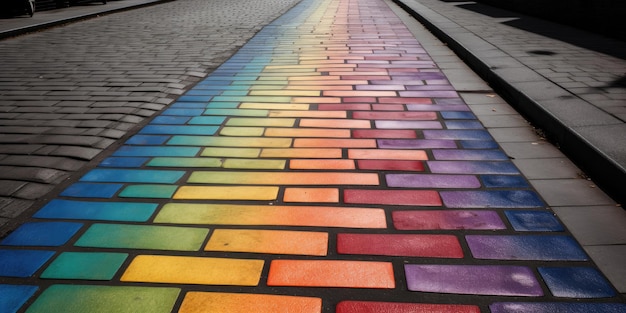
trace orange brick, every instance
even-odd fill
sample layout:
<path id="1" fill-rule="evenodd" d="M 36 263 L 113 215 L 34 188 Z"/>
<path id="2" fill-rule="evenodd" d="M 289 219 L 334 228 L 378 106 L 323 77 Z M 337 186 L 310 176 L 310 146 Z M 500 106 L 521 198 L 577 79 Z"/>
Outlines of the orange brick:
<path id="1" fill-rule="evenodd" d="M 283 201 L 286 202 L 300 202 L 304 203 L 313 202 L 336 203 L 339 201 L 339 190 L 335 188 L 286 188 L 285 191 Z"/>
<path id="2" fill-rule="evenodd" d="M 310 297 L 303 297 L 276 295 L 253 294 L 233 293 L 201 292 L 187 292 L 178 313 L 222 312 L 237 313 L 287 313 L 291 312 L 310 313 L 321 313 L 322 299 Z"/>
<path id="3" fill-rule="evenodd" d="M 376 148 L 377 146 L 376 140 L 372 139 L 335 139 L 313 138 L 307 138 L 305 139 L 299 138 L 294 140 L 294 147 L 309 147 L 332 148 Z"/>
<path id="4" fill-rule="evenodd" d="M 322 118 L 346 118 L 348 114 L 344 111 L 269 111 L 269 117 L 301 117 Z"/>
<path id="5" fill-rule="evenodd" d="M 271 264 L 267 282 L 268 286 L 291 286 L 314 287 L 334 287 L 357 288 L 381 288 L 390 289 L 395 288 L 395 281 L 392 263 L 386 262 L 347 261 L 333 260 L 273 260 Z"/>
<path id="6" fill-rule="evenodd" d="M 320 149 L 298 148 L 285 148 L 283 149 L 279 148 L 277 149 L 262 149 L 260 156 L 262 158 L 314 158 L 333 159 L 342 157 L 342 149 Z"/>
<path id="7" fill-rule="evenodd" d="M 324 91 L 323 96 L 346 97 L 358 97 L 362 96 L 371 97 L 392 97 L 397 95 L 395 91 Z"/>
<path id="8" fill-rule="evenodd" d="M 353 160 L 341 159 L 295 159 L 290 161 L 290 169 L 302 169 L 325 170 L 350 170 L 355 169 L 355 165 Z"/>
<path id="9" fill-rule="evenodd" d="M 264 135 L 268 137 L 314 137 L 321 138 L 325 137 L 340 138 L 350 138 L 350 130 L 346 129 L 330 129 L 308 128 L 267 128 Z"/>
<path id="10" fill-rule="evenodd" d="M 216 229 L 212 234 L 209 241 L 205 247 L 205 251 L 241 252 L 277 254 L 284 254 L 305 255 L 326 256 L 328 247 L 328 233 L 322 232 L 289 231 L 279 230 L 261 230 L 239 229 Z"/>
<path id="11" fill-rule="evenodd" d="M 290 100 L 294 103 L 341 103 L 341 98 L 337 97 L 294 97 Z"/>

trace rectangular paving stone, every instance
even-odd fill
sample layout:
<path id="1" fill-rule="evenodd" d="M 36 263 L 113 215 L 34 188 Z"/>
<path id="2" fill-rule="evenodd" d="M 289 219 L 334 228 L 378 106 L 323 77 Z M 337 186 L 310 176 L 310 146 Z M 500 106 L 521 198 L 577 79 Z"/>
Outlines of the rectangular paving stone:
<path id="1" fill-rule="evenodd" d="M 445 150 L 433 150 L 433 154 L 436 160 L 479 160 L 490 161 L 505 160 L 509 160 L 509 157 L 503 152 L 499 150 L 458 150 L 449 149 Z"/>
<path id="2" fill-rule="evenodd" d="M 423 150 L 399 150 L 377 149 L 348 149 L 348 158 L 353 159 L 363 159 L 386 160 L 427 160 L 428 158 L 426 154 Z"/>
<path id="3" fill-rule="evenodd" d="M 408 120 L 436 120 L 438 115 L 434 112 L 413 112 L 409 111 L 391 112 L 378 112 L 358 111 L 352 113 L 352 118 L 357 119 L 382 120 L 391 120 L 395 121 Z"/>
<path id="4" fill-rule="evenodd" d="M 393 211 L 392 216 L 394 227 L 399 230 L 436 230 L 440 229 L 447 230 L 463 229 L 474 230 L 501 230 L 507 228 L 499 216 L 496 211 L 478 210 L 448 210 L 444 211 L 438 210 L 421 210 L 419 211 Z"/>
<path id="5" fill-rule="evenodd" d="M 181 186 L 173 196 L 173 199 L 186 200 L 260 200 L 276 200 L 278 196 L 279 187 L 269 186 Z"/>
<path id="6" fill-rule="evenodd" d="M 160 145 L 166 142 L 170 137 L 171 136 L 161 135 L 136 135 L 127 140 L 125 144 L 128 145 L 154 145 L 152 146 Z"/>
<path id="7" fill-rule="evenodd" d="M 290 117 L 297 118 L 333 118 L 344 119 L 347 117 L 347 113 L 344 111 L 294 111 L 278 110 L 274 110 L 269 113 L 269 117 L 278 118 L 286 118 Z"/>
<path id="8" fill-rule="evenodd" d="M 218 167 L 222 167 L 224 160 L 217 158 L 195 157 L 154 157 L 145 165 L 153 167 L 194 167 L 192 168 L 207 167 L 211 168 Z"/>
<path id="9" fill-rule="evenodd" d="M 424 130 L 423 134 L 425 139 L 435 139 L 458 140 L 482 140 L 484 141 L 489 140 L 493 140 L 490 134 L 485 130 Z"/>
<path id="10" fill-rule="evenodd" d="M 153 287 L 119 286 L 72 285 L 71 285 L 53 285 L 47 288 L 26 311 L 30 313 L 58 312 L 77 313 L 83 312 L 104 313 L 108 312 L 131 313 L 144 311 L 148 312 L 161 313 L 171 312 L 180 292 L 179 288 Z"/>
<path id="11" fill-rule="evenodd" d="M 444 123 L 447 129 L 484 129 L 485 127 L 478 121 L 469 121 L 464 120 L 460 121 L 445 121 Z"/>
<path id="12" fill-rule="evenodd" d="M 204 111 L 204 115 L 230 116 L 238 116 L 259 117 L 267 117 L 269 114 L 269 110 L 249 109 L 224 109 L 211 108 Z"/>
<path id="13" fill-rule="evenodd" d="M 229 148 L 211 147 L 203 150 L 200 156 L 219 157 L 229 157 L 250 158 L 257 158 L 261 151 L 261 149 L 255 148 Z"/>
<path id="14" fill-rule="evenodd" d="M 225 125 L 230 126 L 247 126 L 270 127 L 293 127 L 296 120 L 292 118 L 234 118 L 230 117 Z"/>
<path id="15" fill-rule="evenodd" d="M 250 137 L 263 136 L 265 128 L 261 127 L 233 127 L 225 126 L 227 127 L 222 127 L 219 133 L 220 136 L 229 136 Z"/>
<path id="16" fill-rule="evenodd" d="M 441 206 L 442 204 L 439 194 L 435 191 L 427 190 L 384 190 L 354 189 L 346 189 L 344 192 L 344 203 L 365 204 L 403 205 L 424 206 Z"/>
<path id="17" fill-rule="evenodd" d="M 225 159 L 223 166 L 224 168 L 241 169 L 275 169 L 279 170 L 285 168 L 286 160 L 262 160 L 240 159 Z"/>
<path id="18" fill-rule="evenodd" d="M 326 137 L 335 138 L 351 138 L 350 130 L 344 129 L 330 129 L 308 128 L 266 128 L 264 136 L 269 137 L 315 137 L 322 138 Z"/>
<path id="19" fill-rule="evenodd" d="M 165 185 L 145 184 L 140 185 L 130 185 L 126 187 L 119 193 L 119 197 L 126 198 L 158 198 L 169 199 L 174 193 L 178 187 L 177 185 Z"/>
<path id="20" fill-rule="evenodd" d="M 156 146 L 147 147 L 127 146 L 122 146 L 112 154 L 116 157 L 151 157 L 166 156 L 175 157 L 173 156 L 182 157 L 191 157 L 196 156 L 200 149 L 196 147 L 178 147 Z"/>
<path id="21" fill-rule="evenodd" d="M 272 260 L 267 282 L 268 286 L 290 286 L 313 287 L 367 288 L 390 289 L 395 288 L 395 279 L 392 264 L 387 262 L 343 261 L 337 260 Z"/>
<path id="22" fill-rule="evenodd" d="M 414 121 L 392 120 L 374 120 L 376 128 L 381 129 L 439 129 L 443 128 L 440 122 L 436 121 Z"/>
<path id="23" fill-rule="evenodd" d="M 419 172 L 424 171 L 424 167 L 423 162 L 419 161 L 401 160 L 357 160 L 358 168 L 364 170 L 376 170 L 399 171 L 415 171 Z"/>
<path id="24" fill-rule="evenodd" d="M 147 162 L 150 158 L 140 157 L 110 157 L 103 160 L 98 166 L 101 167 L 112 167 L 131 168 L 140 167 Z"/>
<path id="25" fill-rule="evenodd" d="M 128 256 L 128 254 L 124 253 L 94 252 L 63 252 L 47 267 L 40 277 L 46 279 L 68 279 L 91 280 L 111 280 Z"/>
<path id="26" fill-rule="evenodd" d="M 337 129 L 335 128 L 354 129 L 367 129 L 371 128 L 371 122 L 368 120 L 341 119 L 318 119 L 304 118 L 300 120 L 299 125 L 301 127 L 326 128 L 330 128 Z"/>
<path id="27" fill-rule="evenodd" d="M 457 148 L 457 143 L 452 140 L 440 140 L 418 139 L 380 139 L 377 140 L 379 148 L 384 149 L 433 149 L 448 148 L 453 149 Z"/>
<path id="28" fill-rule="evenodd" d="M 386 228 L 386 219 L 383 209 L 353 208 L 310 206 L 265 206 L 259 205 L 255 206 L 237 205 L 174 203 L 168 203 L 163 206 L 155 218 L 155 223 L 189 224 L 242 225 L 267 225 L 300 226 L 338 227 L 357 228 Z"/>
<path id="29" fill-rule="evenodd" d="M 3 261 L 0 265 L 0 277 L 21 277 L 23 278 L 30 277 L 52 257 L 55 253 L 54 251 L 36 250 L 26 250 L 22 249 L 18 250 L 0 249 L 0 257 Z"/>
<path id="30" fill-rule="evenodd" d="M 328 234 L 324 232 L 314 232 L 271 230 L 224 229 L 216 229 L 213 232 L 204 250 L 209 251 L 239 252 L 281 254 L 309 255 L 318 256 L 326 256 L 328 248 Z"/>
<path id="31" fill-rule="evenodd" d="M 307 203 L 316 202 L 335 203 L 339 202 L 339 189 L 335 188 L 285 188 L 283 199 L 284 202 L 300 202 Z"/>
<path id="32" fill-rule="evenodd" d="M 278 103 L 264 103 L 244 102 L 239 105 L 239 109 L 255 109 L 278 110 L 309 110 L 310 106 L 306 104 L 300 104 Z"/>
<path id="33" fill-rule="evenodd" d="M 353 160 L 339 159 L 293 159 L 289 161 L 289 169 L 301 169 L 324 170 L 350 170 L 355 169 L 355 164 Z"/>
<path id="34" fill-rule="evenodd" d="M 405 264 L 405 271 L 409 291 L 455 294 L 510 296 L 538 297 L 544 295 L 541 286 L 530 268 L 521 266 L 497 265 L 427 265 Z"/>
<path id="35" fill-rule="evenodd" d="M 523 176 L 511 175 L 481 175 L 480 178 L 485 187 L 490 188 L 508 188 L 529 189 L 530 185 Z"/>
<path id="36" fill-rule="evenodd" d="M 192 117 L 182 116 L 171 116 L 161 115 L 163 116 L 158 116 L 153 119 L 150 124 L 154 124 L 173 125 L 183 125 L 187 123 L 191 118 Z"/>
<path id="37" fill-rule="evenodd" d="M 71 239 L 77 231 L 78 232 L 84 224 L 74 222 L 28 222 L 21 225 L 7 236 L 0 242 L 0 245 L 11 246 L 61 246 Z"/>
<path id="38" fill-rule="evenodd" d="M 476 176 L 470 175 L 446 175 L 424 174 L 386 174 L 385 176 L 388 187 L 419 188 L 480 188 L 481 186 L 480 182 Z"/>
<path id="39" fill-rule="evenodd" d="M 561 232 L 565 230 L 562 224 L 559 222 L 554 213 L 547 211 L 516 210 L 515 210 L 505 211 L 505 215 L 511 224 L 514 230 L 519 231 L 544 231 Z"/>
<path id="40" fill-rule="evenodd" d="M 427 161 L 428 165 L 433 173 L 460 174 L 502 174 L 509 175 L 520 174 L 519 171 L 512 162 L 504 161 Z"/>
<path id="41" fill-rule="evenodd" d="M 239 137 L 235 138 L 229 137 L 219 137 L 197 136 L 182 136 L 173 136 L 171 140 L 166 144 L 171 145 L 180 145 L 185 146 L 187 145 L 208 147 L 206 146 L 229 147 L 247 147 L 251 148 L 256 147 L 282 147 L 286 148 L 291 146 L 292 139 L 286 138 L 275 138 L 253 137 Z"/>
<path id="42" fill-rule="evenodd" d="M 592 267 L 579 267 L 539 267 L 538 270 L 550 291 L 555 297 L 583 299 L 608 298 L 616 296 L 616 292 L 611 285 L 598 270 Z"/>
<path id="43" fill-rule="evenodd" d="M 137 225 L 114 224 L 93 224 L 78 240 L 74 245 L 82 247 L 117 248 L 124 249 L 141 249 L 162 250 L 185 251 L 196 251 L 200 249 L 202 244 L 207 236 L 209 230 L 205 228 L 179 227 L 171 226 Z"/>
<path id="44" fill-rule="evenodd" d="M 495 190 L 493 191 L 441 191 L 440 194 L 445 205 L 449 208 L 492 208 L 496 207 L 505 208 L 536 208 L 545 207 L 545 204 L 535 192 L 526 190 Z"/>
<path id="45" fill-rule="evenodd" d="M 146 125 L 138 132 L 141 134 L 161 134 L 184 135 L 214 135 L 219 128 L 218 126 L 202 126 L 180 125 Z"/>
<path id="46" fill-rule="evenodd" d="M 148 220 L 157 208 L 157 204 L 149 203 L 123 202 L 98 202 L 80 201 L 53 199 L 41 209 L 32 216 L 36 218 L 65 219 L 105 220 L 114 221 L 126 221 L 143 222 Z"/>
<path id="47" fill-rule="evenodd" d="M 581 261 L 588 260 L 588 257 L 579 244 L 575 241 L 573 237 L 560 235 L 467 235 L 466 240 L 474 257 L 480 259 L 519 260 L 565 261 Z"/>
<path id="48" fill-rule="evenodd" d="M 453 235 L 407 234 L 357 234 L 341 233 L 337 235 L 337 253 L 342 254 L 375 255 L 398 256 L 436 258 L 463 258 L 463 252 L 457 237 Z"/>
<path id="49" fill-rule="evenodd" d="M 3 298 L 0 302 L 0 311 L 5 312 L 17 312 L 24 303 L 34 294 L 40 288 L 37 286 L 23 285 L 0 284 L 0 292 L 3 296 Z"/>
<path id="50" fill-rule="evenodd" d="M 64 190 L 61 194 L 61 196 L 70 197 L 95 198 L 111 198 L 122 188 L 123 184 L 110 184 L 88 183 L 74 183 Z"/>
<path id="51" fill-rule="evenodd" d="M 124 169 L 93 169 L 83 176 L 79 181 L 92 182 L 114 182 L 137 183 L 161 183 L 172 184 L 176 182 L 186 173 L 182 171 L 158 170 L 146 170 Z"/>
<path id="52" fill-rule="evenodd" d="M 461 313 L 480 313 L 480 307 L 473 305 L 445 304 L 408 303 L 398 302 L 386 302 L 364 301 L 340 301 L 336 307 L 336 313 L 373 313 L 377 312 L 412 313 L 418 312 L 439 313 L 446 313 L 450 312 Z"/>
<path id="53" fill-rule="evenodd" d="M 197 257 L 177 256 L 146 255 L 137 255 L 130 264 L 120 279 L 123 282 L 164 283 L 183 284 L 216 285 L 253 286 L 258 285 L 264 264 L 264 260 L 246 259 Z"/>
<path id="54" fill-rule="evenodd" d="M 260 313 L 287 313 L 291 312 L 308 313 L 321 313 L 322 307 L 322 298 L 276 295 L 255 294 L 233 293 L 203 292 L 196 292 L 192 291 L 187 293 L 178 312 L 183 313 L 202 312 L 216 312 L 247 313 L 251 312 Z"/>
<path id="55" fill-rule="evenodd" d="M 497 302 L 490 305 L 489 307 L 492 313 L 550 313 L 557 312 L 580 313 L 594 312 L 615 313 L 620 313 L 626 311 L 626 304 L 622 303 L 592 303 L 570 302 L 545 302 L 541 303 L 537 302 Z"/>
<path id="56" fill-rule="evenodd" d="M 188 123 L 190 125 L 220 125 L 226 120 L 226 116 L 195 116 L 190 119 Z"/>
<path id="57" fill-rule="evenodd" d="M 377 144 L 375 140 L 371 139 L 341 139 L 319 138 L 295 138 L 294 141 L 294 148 L 300 148 L 302 147 L 307 148 L 311 147 L 328 148 L 376 148 Z"/>
<path id="58" fill-rule="evenodd" d="M 338 173 L 334 172 L 316 173 L 288 172 L 247 172 L 211 171 L 194 171 L 188 179 L 189 183 L 231 184 L 268 185 L 371 185 L 379 185 L 378 175 L 374 173 Z"/>
<path id="59" fill-rule="evenodd" d="M 416 131 L 412 130 L 400 130 L 378 129 L 357 129 L 352 131 L 352 137 L 355 138 L 417 138 Z"/>
<path id="60" fill-rule="evenodd" d="M 331 159 L 342 158 L 342 149 L 322 148 L 316 148 L 318 149 L 310 148 L 265 148 L 260 152 L 260 157 L 265 158 L 321 158 Z"/>

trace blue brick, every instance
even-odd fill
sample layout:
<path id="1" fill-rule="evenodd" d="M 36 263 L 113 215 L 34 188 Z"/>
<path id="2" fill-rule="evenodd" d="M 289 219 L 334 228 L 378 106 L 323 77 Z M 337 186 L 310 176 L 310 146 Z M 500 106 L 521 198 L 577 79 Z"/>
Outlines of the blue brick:
<path id="1" fill-rule="evenodd" d="M 556 232 L 564 231 L 564 228 L 551 211 L 522 211 L 516 210 L 514 211 L 505 211 L 505 214 L 511 224 L 516 231 L 558 231 Z"/>
<path id="2" fill-rule="evenodd" d="M 187 123 L 190 119 L 190 117 L 182 116 L 158 116 L 152 120 L 150 124 L 155 124 L 174 125 L 182 125 Z"/>
<path id="3" fill-rule="evenodd" d="M 522 175 L 482 175 L 480 177 L 485 187 L 490 188 L 531 188 Z"/>
<path id="4" fill-rule="evenodd" d="M 152 216 L 158 205 L 151 203 L 121 202 L 98 202 L 78 201 L 54 199 L 47 204 L 34 215 L 35 218 L 66 219 L 100 220 L 142 222 L 146 221 Z"/>
<path id="5" fill-rule="evenodd" d="M 82 223 L 64 222 L 30 222 L 22 225 L 5 238 L 0 244 L 14 246 L 59 246 L 65 244 L 83 225 Z"/>
<path id="6" fill-rule="evenodd" d="M 126 144 L 131 145 L 160 145 L 165 143 L 170 137 L 171 136 L 164 136 L 144 135 L 136 135 L 127 140 Z"/>
<path id="7" fill-rule="evenodd" d="M 109 184 L 87 183 L 75 183 L 70 186 L 64 190 L 61 194 L 61 196 L 72 197 L 107 198 L 111 198 L 122 188 L 123 184 Z"/>
<path id="8" fill-rule="evenodd" d="M 79 181 L 98 182 L 114 182 L 137 183 L 165 183 L 172 184 L 178 181 L 185 173 L 184 171 L 149 170 L 125 169 L 93 169 L 84 175 Z"/>
<path id="9" fill-rule="evenodd" d="M 116 167 L 131 168 L 140 167 L 149 160 L 149 158 L 137 157 L 109 157 L 102 161 L 99 165 L 101 167 Z"/>
<path id="10" fill-rule="evenodd" d="M 172 125 L 147 125 L 138 133 L 145 134 L 162 134 L 185 135 L 214 135 L 219 128 L 216 126 L 194 126 Z"/>
<path id="11" fill-rule="evenodd" d="M 0 276 L 9 277 L 30 277 L 56 253 L 52 251 L 34 250 L 12 250 L 2 249 L 0 252 L 0 272 Z"/>
<path id="12" fill-rule="evenodd" d="M 553 261 L 583 261 L 588 260 L 587 255 L 576 241 L 571 236 L 551 235 L 467 235 L 466 240 L 473 256 L 478 259 L 513 260 L 530 260 Z"/>
<path id="13" fill-rule="evenodd" d="M 150 157 L 169 156 L 181 156 L 191 157 L 196 156 L 200 149 L 196 147 L 163 147 L 155 146 L 147 147 L 121 146 L 117 151 L 113 153 L 113 156 L 124 156 L 137 157 L 146 156 Z"/>
<path id="14" fill-rule="evenodd" d="M 38 286 L 22 285 L 0 285 L 0 295 L 2 295 L 0 298 L 0 312 L 11 313 L 17 312 L 24 303 L 38 290 Z"/>

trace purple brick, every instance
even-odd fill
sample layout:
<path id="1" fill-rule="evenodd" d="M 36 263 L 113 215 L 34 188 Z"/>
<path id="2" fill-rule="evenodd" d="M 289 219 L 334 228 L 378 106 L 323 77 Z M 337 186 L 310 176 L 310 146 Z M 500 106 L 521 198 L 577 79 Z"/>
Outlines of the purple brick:
<path id="1" fill-rule="evenodd" d="M 437 121 L 412 121 L 390 120 L 376 120 L 375 123 L 376 127 L 380 129 L 441 129 L 442 127 L 441 123 Z"/>
<path id="2" fill-rule="evenodd" d="M 494 161 L 428 161 L 428 165 L 433 173 L 481 174 L 504 174 L 508 175 L 515 174 L 520 174 L 514 164 L 510 162 Z"/>
<path id="3" fill-rule="evenodd" d="M 408 86 L 407 85 L 406 90 L 411 91 L 440 91 L 444 90 L 448 91 L 451 90 L 455 90 L 453 86 L 449 85 L 415 85 L 413 86 Z"/>
<path id="4" fill-rule="evenodd" d="M 496 207 L 505 208 L 533 208 L 546 207 L 543 202 L 535 192 L 524 190 L 511 191 L 505 190 L 495 190 L 493 191 L 442 191 L 440 193 L 445 205 L 449 208 L 492 208 Z"/>
<path id="5" fill-rule="evenodd" d="M 492 230 L 507 229 L 503 222 L 495 211 L 477 210 L 448 210 L 444 211 L 440 210 L 421 210 L 419 211 L 396 211 L 392 212 L 392 217 L 395 228 L 401 230 L 436 230 L 440 229 L 445 230 L 463 229 L 478 230 Z"/>
<path id="6" fill-rule="evenodd" d="M 479 259 L 518 260 L 564 261 L 583 261 L 588 259 L 586 254 L 571 236 L 551 235 L 467 235 L 466 240 L 473 256 Z"/>
<path id="7" fill-rule="evenodd" d="M 445 124 L 447 129 L 484 129 L 483 125 L 478 121 L 468 121 L 462 120 L 464 121 L 446 121 Z"/>
<path id="8" fill-rule="evenodd" d="M 390 187 L 421 188 L 478 188 L 481 186 L 480 182 L 476 176 L 468 175 L 442 175 L 420 174 L 386 174 L 387 185 Z"/>
<path id="9" fill-rule="evenodd" d="M 427 104 L 408 104 L 406 108 L 410 111 L 470 111 L 469 107 L 464 104 L 437 104 L 433 105 Z"/>
<path id="10" fill-rule="evenodd" d="M 508 156 L 501 151 L 497 150 L 433 150 L 433 154 L 436 160 L 488 160 L 492 161 L 501 160 L 509 160 Z"/>
<path id="11" fill-rule="evenodd" d="M 622 303 L 569 303 L 565 302 L 551 303 L 539 303 L 517 302 L 503 302 L 490 305 L 490 309 L 491 313 L 552 313 L 556 312 L 579 313 L 589 313 L 593 312 L 612 313 L 622 313 L 626 312 L 626 304 Z"/>
<path id="12" fill-rule="evenodd" d="M 448 91 L 436 90 L 434 91 L 403 91 L 399 92 L 400 96 L 403 97 L 416 97 L 437 98 L 458 98 L 459 96 L 456 91 Z"/>
<path id="13" fill-rule="evenodd" d="M 519 266 L 475 265 L 417 265 L 407 264 L 405 268 L 408 289 L 412 291 L 460 294 L 506 296 L 543 296 L 543 290 L 530 268 Z"/>
<path id="14" fill-rule="evenodd" d="M 464 140 L 493 140 L 490 134 L 485 130 L 424 130 L 424 138 L 429 139 L 441 139 Z"/>
<path id="15" fill-rule="evenodd" d="M 380 149 L 422 149 L 445 148 L 458 148 L 455 142 L 451 140 L 431 140 L 409 139 L 382 139 L 377 141 Z"/>

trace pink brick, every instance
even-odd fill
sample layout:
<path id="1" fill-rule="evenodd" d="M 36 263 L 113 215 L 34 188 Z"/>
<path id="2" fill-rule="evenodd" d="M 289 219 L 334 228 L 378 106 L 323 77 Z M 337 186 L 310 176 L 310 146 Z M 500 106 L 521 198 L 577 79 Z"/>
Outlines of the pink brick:
<path id="1" fill-rule="evenodd" d="M 344 203 L 365 204 L 405 205 L 422 206 L 441 206 L 442 202 L 438 192 L 427 190 L 375 190 L 353 189 L 344 190 Z"/>
<path id="2" fill-rule="evenodd" d="M 463 258 L 463 252 L 457 237 L 452 235 L 411 234 L 355 234 L 343 233 L 337 235 L 337 250 L 339 254 L 377 255 L 419 257 L 448 258 Z"/>

